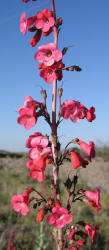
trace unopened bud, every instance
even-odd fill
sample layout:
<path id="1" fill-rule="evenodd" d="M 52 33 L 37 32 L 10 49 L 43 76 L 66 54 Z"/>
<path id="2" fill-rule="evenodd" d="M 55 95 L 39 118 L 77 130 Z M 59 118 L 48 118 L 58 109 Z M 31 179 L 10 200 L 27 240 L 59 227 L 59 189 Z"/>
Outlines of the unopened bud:
<path id="1" fill-rule="evenodd" d="M 55 200 L 54 203 L 55 206 L 59 208 L 61 207 L 60 201 L 59 200 Z"/>
<path id="2" fill-rule="evenodd" d="M 68 47 L 64 47 L 62 51 L 62 54 L 65 55 L 68 49 Z"/>
<path id="3" fill-rule="evenodd" d="M 79 66 L 73 65 L 75 66 L 70 66 L 66 68 L 64 68 L 68 71 L 74 71 L 74 70 L 78 72 L 82 71 L 82 70 Z"/>
<path id="4" fill-rule="evenodd" d="M 45 213 L 45 209 L 43 207 L 39 212 L 36 218 L 37 223 L 38 222 L 41 222 L 44 218 Z"/>
<path id="5" fill-rule="evenodd" d="M 61 97 L 63 92 L 63 88 L 58 88 L 58 96 Z"/>
<path id="6" fill-rule="evenodd" d="M 38 64 L 37 68 L 40 69 L 42 69 L 43 65 L 44 64 Z"/>
<path id="7" fill-rule="evenodd" d="M 42 89 L 41 92 L 42 95 L 45 100 L 47 97 L 47 95 L 46 90 Z"/>
<path id="8" fill-rule="evenodd" d="M 62 25 L 63 21 L 63 19 L 61 17 L 57 19 L 57 23 L 58 25 Z"/>

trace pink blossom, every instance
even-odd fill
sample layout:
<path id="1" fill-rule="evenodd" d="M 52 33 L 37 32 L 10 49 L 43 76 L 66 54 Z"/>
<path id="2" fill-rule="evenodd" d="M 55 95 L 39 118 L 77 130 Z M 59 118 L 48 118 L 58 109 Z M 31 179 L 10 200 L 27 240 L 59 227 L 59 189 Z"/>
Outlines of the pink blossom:
<path id="1" fill-rule="evenodd" d="M 62 228 L 67 224 L 71 223 L 73 219 L 73 216 L 67 212 L 69 211 L 63 207 L 54 207 L 52 210 L 52 215 L 50 215 L 47 217 L 47 221 L 49 224 L 53 224 L 54 226 L 54 227 L 58 228 Z"/>
<path id="2" fill-rule="evenodd" d="M 84 152 L 88 155 L 89 160 L 91 161 L 91 159 L 95 157 L 96 153 L 95 152 L 95 146 L 94 142 L 90 141 L 89 144 L 89 145 L 83 141 L 79 140 L 76 142 L 78 143 L 80 147 L 83 151 Z"/>
<path id="3" fill-rule="evenodd" d="M 44 63 L 44 65 L 49 66 L 53 65 L 55 61 L 56 62 L 59 62 L 62 58 L 62 52 L 56 48 L 55 44 L 53 43 L 49 43 L 45 45 L 39 47 L 39 51 L 35 54 L 35 61 L 36 59 L 39 63 L 40 62 Z"/>
<path id="4" fill-rule="evenodd" d="M 42 146 L 38 146 L 34 148 L 32 148 L 29 152 L 29 157 L 32 159 L 36 159 L 37 161 L 41 159 L 42 155 L 43 156 L 51 155 L 52 151 L 50 147 L 47 147 L 43 148 Z"/>
<path id="5" fill-rule="evenodd" d="M 44 9 L 41 13 L 41 11 L 38 12 L 36 16 L 37 18 L 35 22 L 35 27 L 38 29 L 40 29 L 44 32 L 48 32 L 51 28 L 52 27 L 54 26 L 55 22 L 55 20 L 53 16 L 52 17 L 52 12 L 47 9 Z"/>
<path id="6" fill-rule="evenodd" d="M 37 121 L 36 109 L 39 108 L 40 108 L 44 105 L 43 104 L 38 102 L 34 100 L 29 96 L 26 96 L 25 99 L 24 105 L 17 110 L 18 113 L 19 111 L 20 117 L 18 117 L 18 120 L 17 120 L 19 124 L 24 125 L 25 128 L 28 129 L 29 129 L 35 125 Z"/>
<path id="7" fill-rule="evenodd" d="M 55 63 L 52 65 L 48 67 L 43 64 L 39 65 L 41 66 L 39 67 L 43 69 L 40 71 L 40 75 L 47 83 L 51 83 L 55 80 L 58 79 L 56 80 L 61 80 L 63 76 L 62 73 L 62 69 L 64 66 L 64 64 L 60 61 L 56 63 Z"/>
<path id="8" fill-rule="evenodd" d="M 44 80 L 48 83 L 52 83 L 55 79 L 56 81 L 58 77 L 53 67 L 52 66 L 50 67 L 45 68 L 47 69 L 43 69 L 40 71 L 40 75 L 43 79 L 44 77 Z"/>
<path id="9" fill-rule="evenodd" d="M 71 155 L 71 162 L 74 169 L 76 169 L 81 166 L 83 167 L 87 167 L 85 166 L 88 165 L 88 161 L 83 158 L 78 152 L 74 152 L 73 150 L 70 151 Z"/>
<path id="10" fill-rule="evenodd" d="M 40 171 L 44 171 L 46 167 L 46 157 L 41 157 L 41 159 L 39 160 L 34 159 L 36 160 L 33 159 L 29 159 L 27 162 L 27 168 L 31 170 L 32 172 L 33 170 Z"/>
<path id="11" fill-rule="evenodd" d="M 73 100 L 66 100 L 63 104 L 61 110 L 61 116 L 65 118 L 63 119 L 70 119 L 74 122 L 78 122 L 80 118 L 81 112 L 81 107 L 80 102 Z"/>
<path id="12" fill-rule="evenodd" d="M 96 192 L 91 192 L 93 191 L 87 190 L 83 191 L 84 195 L 89 199 L 88 205 L 93 206 L 91 207 L 95 207 L 95 210 L 97 210 L 101 209 L 101 206 L 99 202 L 100 198 L 100 190 L 97 188 L 95 188 Z"/>
<path id="13" fill-rule="evenodd" d="M 97 232 L 96 232 L 99 228 L 97 224 L 94 229 L 89 225 L 87 224 L 85 224 L 85 228 L 84 226 L 86 232 L 89 233 L 87 234 L 91 236 L 91 240 L 93 244 L 97 236 Z"/>
<path id="14" fill-rule="evenodd" d="M 30 171 L 30 177 L 33 179 L 35 179 L 39 182 L 43 182 L 41 181 L 45 180 L 45 176 L 44 171 Z"/>
<path id="15" fill-rule="evenodd" d="M 33 24 L 35 20 L 34 17 L 26 18 L 26 13 L 24 12 L 21 17 L 20 22 L 21 20 L 20 27 L 20 32 L 24 33 L 22 34 L 25 35 L 27 31 L 27 28 Z"/>
<path id="16" fill-rule="evenodd" d="M 44 169 L 45 171 L 46 165 L 46 157 L 42 157 L 38 160 L 34 159 L 36 160 L 29 159 L 27 162 L 27 168 L 30 169 L 30 176 L 32 179 L 36 179 L 37 181 L 42 182 L 45 178 Z"/>
<path id="17" fill-rule="evenodd" d="M 32 128 L 36 123 L 37 121 L 36 112 L 36 108 L 33 106 L 27 109 L 29 110 L 24 109 L 26 108 L 21 108 L 19 112 L 20 116 L 19 118 L 18 116 L 17 122 L 22 125 L 24 125 L 25 128 L 28 129 Z"/>
<path id="18" fill-rule="evenodd" d="M 12 206 L 13 210 L 17 211 L 15 212 L 19 212 L 23 215 L 26 216 L 29 211 L 28 205 L 27 202 L 25 204 L 25 200 L 23 196 L 24 195 L 17 194 L 19 195 L 13 195 L 12 198 Z"/>
<path id="19" fill-rule="evenodd" d="M 26 142 L 26 147 L 29 148 L 34 148 L 38 146 L 42 146 L 40 147 L 45 148 L 48 146 L 49 142 L 48 137 L 47 136 L 43 136 L 41 133 L 37 132 L 32 135 L 30 135 Z"/>
<path id="20" fill-rule="evenodd" d="M 41 106 L 43 104 L 39 102 L 38 102 L 31 98 L 33 97 L 30 96 L 25 96 L 25 100 L 23 106 L 18 109 L 17 108 L 17 112 L 20 112 L 20 109 L 25 108 L 23 109 L 27 109 L 33 106 L 37 107 L 36 108 Z"/>

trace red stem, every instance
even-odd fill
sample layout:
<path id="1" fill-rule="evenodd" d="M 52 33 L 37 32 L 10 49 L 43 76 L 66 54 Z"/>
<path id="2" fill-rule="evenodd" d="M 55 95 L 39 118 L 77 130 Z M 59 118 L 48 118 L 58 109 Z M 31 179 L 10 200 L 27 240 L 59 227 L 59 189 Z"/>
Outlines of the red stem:
<path id="1" fill-rule="evenodd" d="M 52 147 L 54 163 L 53 166 L 53 174 L 55 189 L 55 194 L 54 194 L 56 199 L 60 199 L 60 195 L 59 182 L 59 167 L 57 165 L 57 158 L 58 154 L 57 149 L 57 134 L 56 117 L 56 111 L 57 95 L 57 80 L 54 80 L 53 85 L 52 102 Z M 62 229 L 58 229 L 58 243 L 57 250 L 61 250 L 63 249 L 62 244 Z M 58 29 L 55 25 L 54 27 L 54 42 L 57 49 L 58 43 Z M 51 0 L 51 5 L 55 20 L 56 22 L 56 18 L 55 5 L 54 0 Z"/>

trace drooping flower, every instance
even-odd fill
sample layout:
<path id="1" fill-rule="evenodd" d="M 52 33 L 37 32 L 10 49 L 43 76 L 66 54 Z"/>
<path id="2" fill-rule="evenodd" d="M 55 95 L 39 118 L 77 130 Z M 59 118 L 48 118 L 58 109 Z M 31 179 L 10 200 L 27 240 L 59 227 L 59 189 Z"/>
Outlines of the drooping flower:
<path id="1" fill-rule="evenodd" d="M 83 158 L 79 153 L 72 150 L 70 150 L 71 156 L 71 162 L 74 169 L 76 169 L 81 166 L 83 167 L 87 167 L 85 166 L 88 165 L 88 161 Z"/>
<path id="2" fill-rule="evenodd" d="M 45 213 L 45 209 L 43 207 L 38 213 L 37 218 L 36 216 L 36 221 L 39 222 L 43 221 Z"/>
<path id="3" fill-rule="evenodd" d="M 43 32 L 47 32 L 54 26 L 55 22 L 55 20 L 53 16 L 52 17 L 52 12 L 47 9 L 44 9 L 41 13 L 41 11 L 38 12 L 36 16 L 37 18 L 35 22 L 35 26 L 37 29 L 41 29 Z"/>
<path id="4" fill-rule="evenodd" d="M 87 204 L 90 206 L 91 206 L 96 210 L 97 210 L 101 209 L 101 205 L 99 201 L 100 199 L 100 189 L 96 188 L 95 187 L 96 192 L 91 192 L 93 191 L 87 190 L 83 191 L 84 194 L 89 200 Z"/>
<path id="5" fill-rule="evenodd" d="M 27 30 L 28 27 L 32 25 L 33 25 L 34 21 L 35 21 L 35 17 L 26 18 L 26 13 L 24 12 L 21 17 L 20 22 L 21 22 L 20 25 L 20 32 L 22 32 L 24 36 L 26 34 Z"/>
<path id="6" fill-rule="evenodd" d="M 91 236 L 91 240 L 93 244 L 96 239 L 97 237 L 97 232 L 96 232 L 99 228 L 99 226 L 97 225 L 95 225 L 95 228 L 93 228 L 89 225 L 87 224 L 86 223 L 84 228 L 87 233 L 87 234 Z"/>
<path id="7" fill-rule="evenodd" d="M 67 212 L 69 211 L 63 207 L 54 207 L 52 210 L 52 215 L 50 215 L 47 217 L 47 221 L 49 224 L 53 224 L 54 226 L 54 227 L 58 228 L 62 228 L 67 224 L 71 223 L 73 219 L 73 216 Z"/>
<path id="8" fill-rule="evenodd" d="M 40 62 L 47 66 L 50 66 L 54 64 L 54 62 L 60 62 L 58 61 L 62 60 L 62 52 L 56 48 L 55 44 L 53 43 L 49 43 L 45 45 L 39 47 L 39 51 L 36 53 L 34 58 L 39 62 Z"/>
<path id="9" fill-rule="evenodd" d="M 90 160 L 96 156 L 95 150 L 95 146 L 94 142 L 90 141 L 89 144 L 89 145 L 83 141 L 79 140 L 77 142 L 80 147 L 83 151 L 84 152 L 88 155 L 89 160 L 92 161 Z"/>

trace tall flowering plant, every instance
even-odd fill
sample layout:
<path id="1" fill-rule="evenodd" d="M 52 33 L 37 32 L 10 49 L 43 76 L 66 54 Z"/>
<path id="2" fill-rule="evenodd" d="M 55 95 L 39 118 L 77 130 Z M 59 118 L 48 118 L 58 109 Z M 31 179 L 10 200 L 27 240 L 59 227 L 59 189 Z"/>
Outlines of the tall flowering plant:
<path id="1" fill-rule="evenodd" d="M 30 135 L 26 142 L 26 147 L 29 148 L 29 157 L 27 163 L 27 167 L 29 170 L 30 178 L 34 179 L 38 182 L 42 182 L 46 179 L 46 175 L 45 171 L 48 164 L 52 164 L 53 174 L 53 183 L 50 187 L 52 193 L 51 197 L 45 197 L 37 190 L 33 188 L 28 188 L 21 194 L 16 194 L 12 196 L 12 209 L 26 217 L 30 210 L 29 206 L 32 201 L 34 209 L 37 209 L 37 204 L 40 208 L 37 212 L 36 222 L 39 223 L 44 220 L 49 224 L 56 228 L 54 236 L 57 244 L 57 249 L 60 250 L 64 249 L 68 250 L 72 249 L 75 250 L 82 246 L 85 246 L 88 237 L 91 237 L 92 244 L 96 239 L 97 235 L 98 225 L 92 226 L 87 224 L 85 221 L 79 221 L 75 224 L 73 224 L 72 204 L 77 201 L 81 201 L 92 208 L 97 211 L 101 209 L 100 200 L 100 190 L 96 187 L 93 191 L 80 189 L 77 188 L 78 176 L 76 170 L 81 167 L 84 168 L 88 167 L 89 162 L 92 161 L 95 156 L 95 147 L 94 142 L 90 141 L 89 144 L 78 138 L 73 138 L 66 146 L 63 151 L 59 155 L 60 147 L 59 139 L 57 135 L 58 125 L 65 119 L 70 119 L 73 123 L 77 123 L 81 119 L 85 119 L 89 122 L 91 122 L 96 118 L 94 106 L 88 108 L 78 101 L 74 100 L 65 100 L 63 103 L 61 102 L 63 90 L 61 87 L 57 89 L 57 82 L 63 79 L 63 70 L 80 72 L 82 69 L 78 66 L 74 65 L 67 68 L 63 62 L 63 58 L 68 48 L 64 47 L 61 52 L 58 48 L 58 37 L 60 26 L 63 22 L 62 18 L 56 18 L 55 1 L 51 0 L 51 9 L 45 9 L 40 11 L 33 16 L 27 18 L 25 12 L 21 15 L 20 30 L 24 36 L 28 31 L 34 34 L 32 38 L 29 42 L 32 47 L 36 46 L 40 41 L 42 36 L 48 36 L 52 33 L 54 38 L 53 42 L 38 47 L 38 51 L 35 53 L 34 58 L 38 63 L 39 74 L 44 80 L 46 84 L 52 84 L 53 88 L 52 97 L 52 118 L 47 109 L 47 94 L 45 89 L 42 89 L 41 93 L 43 98 L 43 102 L 34 101 L 31 96 L 26 96 L 23 106 L 18 109 L 19 116 L 17 121 L 27 129 L 31 129 L 36 124 L 39 117 L 43 116 L 51 129 L 52 140 L 50 141 L 49 136 L 45 135 L 40 132 L 35 132 L 34 134 Z M 61 200 L 59 176 L 64 160 L 70 160 L 74 174 L 72 180 L 69 175 L 66 181 L 65 180 L 64 186 L 67 192 L 67 199 L 63 204 Z M 77 151 L 73 149 L 68 150 L 68 146 L 72 143 L 78 145 L 83 152 L 87 155 L 87 160 Z M 58 119 L 56 119 L 57 103 L 57 98 L 59 98 L 59 102 Z M 21 0 L 26 3 L 30 0 Z"/>

